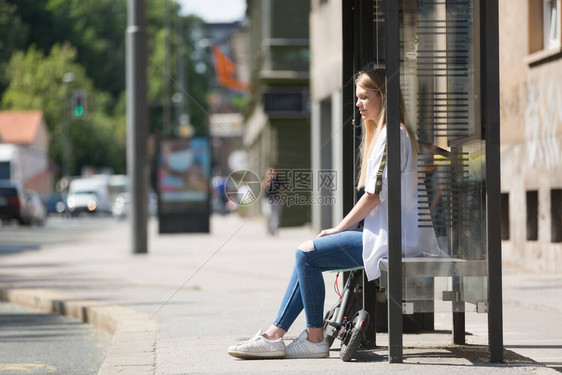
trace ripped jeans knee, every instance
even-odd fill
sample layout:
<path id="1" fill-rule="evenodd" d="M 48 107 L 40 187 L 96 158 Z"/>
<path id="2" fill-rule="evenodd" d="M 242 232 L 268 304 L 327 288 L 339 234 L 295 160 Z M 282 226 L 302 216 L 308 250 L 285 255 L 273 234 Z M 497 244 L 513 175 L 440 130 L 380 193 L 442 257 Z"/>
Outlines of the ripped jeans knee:
<path id="1" fill-rule="evenodd" d="M 303 252 L 308 252 L 313 251 L 315 250 L 313 240 L 309 240 L 300 244 L 297 248 L 299 250 Z"/>

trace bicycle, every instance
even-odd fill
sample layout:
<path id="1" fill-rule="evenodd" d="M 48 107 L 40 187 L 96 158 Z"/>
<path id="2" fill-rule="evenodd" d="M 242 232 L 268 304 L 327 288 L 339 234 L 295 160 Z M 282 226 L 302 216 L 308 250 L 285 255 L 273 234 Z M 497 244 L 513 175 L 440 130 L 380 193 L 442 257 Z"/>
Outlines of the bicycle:
<path id="1" fill-rule="evenodd" d="M 340 300 L 334 305 L 330 309 L 325 315 L 324 320 L 324 335 L 330 346 L 331 347 L 336 338 L 342 341 L 340 355 L 340 359 L 345 362 L 350 361 L 354 356 L 365 336 L 369 322 L 369 314 L 363 308 L 359 310 L 354 314 L 353 319 L 349 319 L 348 316 L 353 313 L 353 308 L 355 304 L 356 300 L 353 294 L 359 280 L 363 281 L 363 272 L 361 268 L 351 270 L 343 289 L 343 294 L 340 295 Z"/>

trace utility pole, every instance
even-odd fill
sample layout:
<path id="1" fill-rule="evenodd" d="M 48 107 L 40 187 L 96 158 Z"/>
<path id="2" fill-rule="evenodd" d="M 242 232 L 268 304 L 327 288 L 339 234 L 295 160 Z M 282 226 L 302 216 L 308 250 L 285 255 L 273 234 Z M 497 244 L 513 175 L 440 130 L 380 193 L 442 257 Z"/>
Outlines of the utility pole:
<path id="1" fill-rule="evenodd" d="M 68 86 L 74 81 L 75 76 L 73 72 L 69 72 L 64 74 L 63 78 L 64 88 L 64 131 L 63 140 L 64 138 L 63 147 L 63 176 L 66 180 L 70 175 L 70 136 L 69 132 L 70 122 L 70 115 L 71 107 L 69 94 L 69 90 Z"/>
<path id="2" fill-rule="evenodd" d="M 165 0 L 164 28 L 166 34 L 165 35 L 165 54 L 164 58 L 163 81 L 163 133 L 167 136 L 171 135 L 171 109 L 170 94 L 171 56 L 171 42 L 172 33 L 170 9 L 170 0 Z"/>
<path id="3" fill-rule="evenodd" d="M 186 105 L 186 100 L 187 84 L 185 70 L 184 48 L 183 31 L 183 21 L 181 17 L 177 17 L 176 25 L 176 34 L 178 39 L 177 48 L 177 55 L 178 63 L 177 67 L 179 86 L 179 97 L 177 101 L 177 109 L 176 118 L 177 120 L 176 133 L 178 132 L 186 113 L 185 109 Z"/>
<path id="4" fill-rule="evenodd" d="M 136 254 L 147 253 L 147 207 L 148 193 L 147 134 L 147 80 L 146 76 L 147 58 L 145 22 L 145 0 L 128 0 L 128 25 L 126 31 L 126 77 L 127 99 L 127 170 L 130 186 L 131 205 L 130 216 L 132 252 Z"/>

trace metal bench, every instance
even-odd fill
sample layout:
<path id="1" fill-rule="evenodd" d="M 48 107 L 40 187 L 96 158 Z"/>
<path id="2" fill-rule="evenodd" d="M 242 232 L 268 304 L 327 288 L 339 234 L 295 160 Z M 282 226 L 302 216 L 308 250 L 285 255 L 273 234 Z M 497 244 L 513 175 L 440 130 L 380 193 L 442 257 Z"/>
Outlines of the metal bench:
<path id="1" fill-rule="evenodd" d="M 426 313 L 433 313 L 435 300 L 447 301 L 452 303 L 454 344 L 465 344 L 465 302 L 474 305 L 476 313 L 488 313 L 487 279 L 488 273 L 486 260 L 467 260 L 455 258 L 409 257 L 402 259 L 403 296 L 402 307 L 403 314 Z M 435 278 L 448 278 L 452 280 L 449 290 L 442 290 L 442 295 L 436 295 L 434 287 Z M 380 280 L 380 289 L 386 291 L 388 260 L 383 258 L 380 262 L 380 269 L 382 273 Z"/>
<path id="2" fill-rule="evenodd" d="M 472 282 L 482 283 L 480 290 L 486 290 L 484 279 L 487 275 L 487 262 L 483 260 L 467 260 L 449 257 L 445 258 L 429 257 L 407 257 L 402 259 L 403 294 L 402 309 L 403 315 L 411 315 L 415 313 L 430 313 L 430 318 L 433 322 L 434 303 L 438 299 L 452 303 L 453 323 L 453 341 L 457 344 L 465 344 L 465 322 L 464 317 L 465 309 L 464 302 L 470 303 L 474 305 L 477 313 L 487 313 L 487 295 L 481 295 L 470 290 L 470 283 L 462 282 L 466 277 L 471 278 Z M 387 282 L 388 260 L 383 258 L 380 262 L 380 268 L 382 275 L 379 280 L 378 295 L 373 301 L 365 300 L 365 306 L 369 312 L 374 325 L 375 310 L 382 311 L 375 306 L 384 300 Z M 443 290 L 441 296 L 435 296 L 434 283 L 435 278 L 445 278 L 452 278 L 452 290 Z M 346 272 L 363 269 L 362 266 L 331 271 L 335 272 Z M 369 290 L 373 292 L 374 283 L 364 284 L 365 292 Z M 375 335 L 375 330 L 372 326 L 367 335 Z M 433 327 L 432 321 L 429 327 Z"/>
<path id="3" fill-rule="evenodd" d="M 441 277 L 464 276 L 487 276 L 487 264 L 485 260 L 467 260 L 455 258 L 414 257 L 402 258 L 402 273 L 403 277 L 410 277 L 414 278 L 421 277 Z M 381 272 L 388 272 L 388 260 L 385 258 L 380 261 L 380 268 Z"/>

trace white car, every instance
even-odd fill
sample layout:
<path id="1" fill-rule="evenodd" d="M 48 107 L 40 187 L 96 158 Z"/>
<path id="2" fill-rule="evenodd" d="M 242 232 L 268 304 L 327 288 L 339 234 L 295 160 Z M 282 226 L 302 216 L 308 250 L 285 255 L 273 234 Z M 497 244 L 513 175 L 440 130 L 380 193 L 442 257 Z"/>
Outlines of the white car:
<path id="1" fill-rule="evenodd" d="M 108 184 L 106 178 L 100 178 L 92 177 L 90 178 L 84 178 L 73 180 L 70 185 L 66 203 L 68 211 L 71 215 L 76 215 L 80 213 L 109 213 L 111 209 L 109 201 Z"/>
<path id="2" fill-rule="evenodd" d="M 128 216 L 130 209 L 130 194 L 127 192 L 118 194 L 113 204 L 112 209 L 112 213 L 113 217 L 120 220 L 124 219 Z M 148 212 L 150 216 L 156 216 L 157 212 L 157 208 L 158 202 L 156 193 L 150 190 L 148 200 Z"/>

